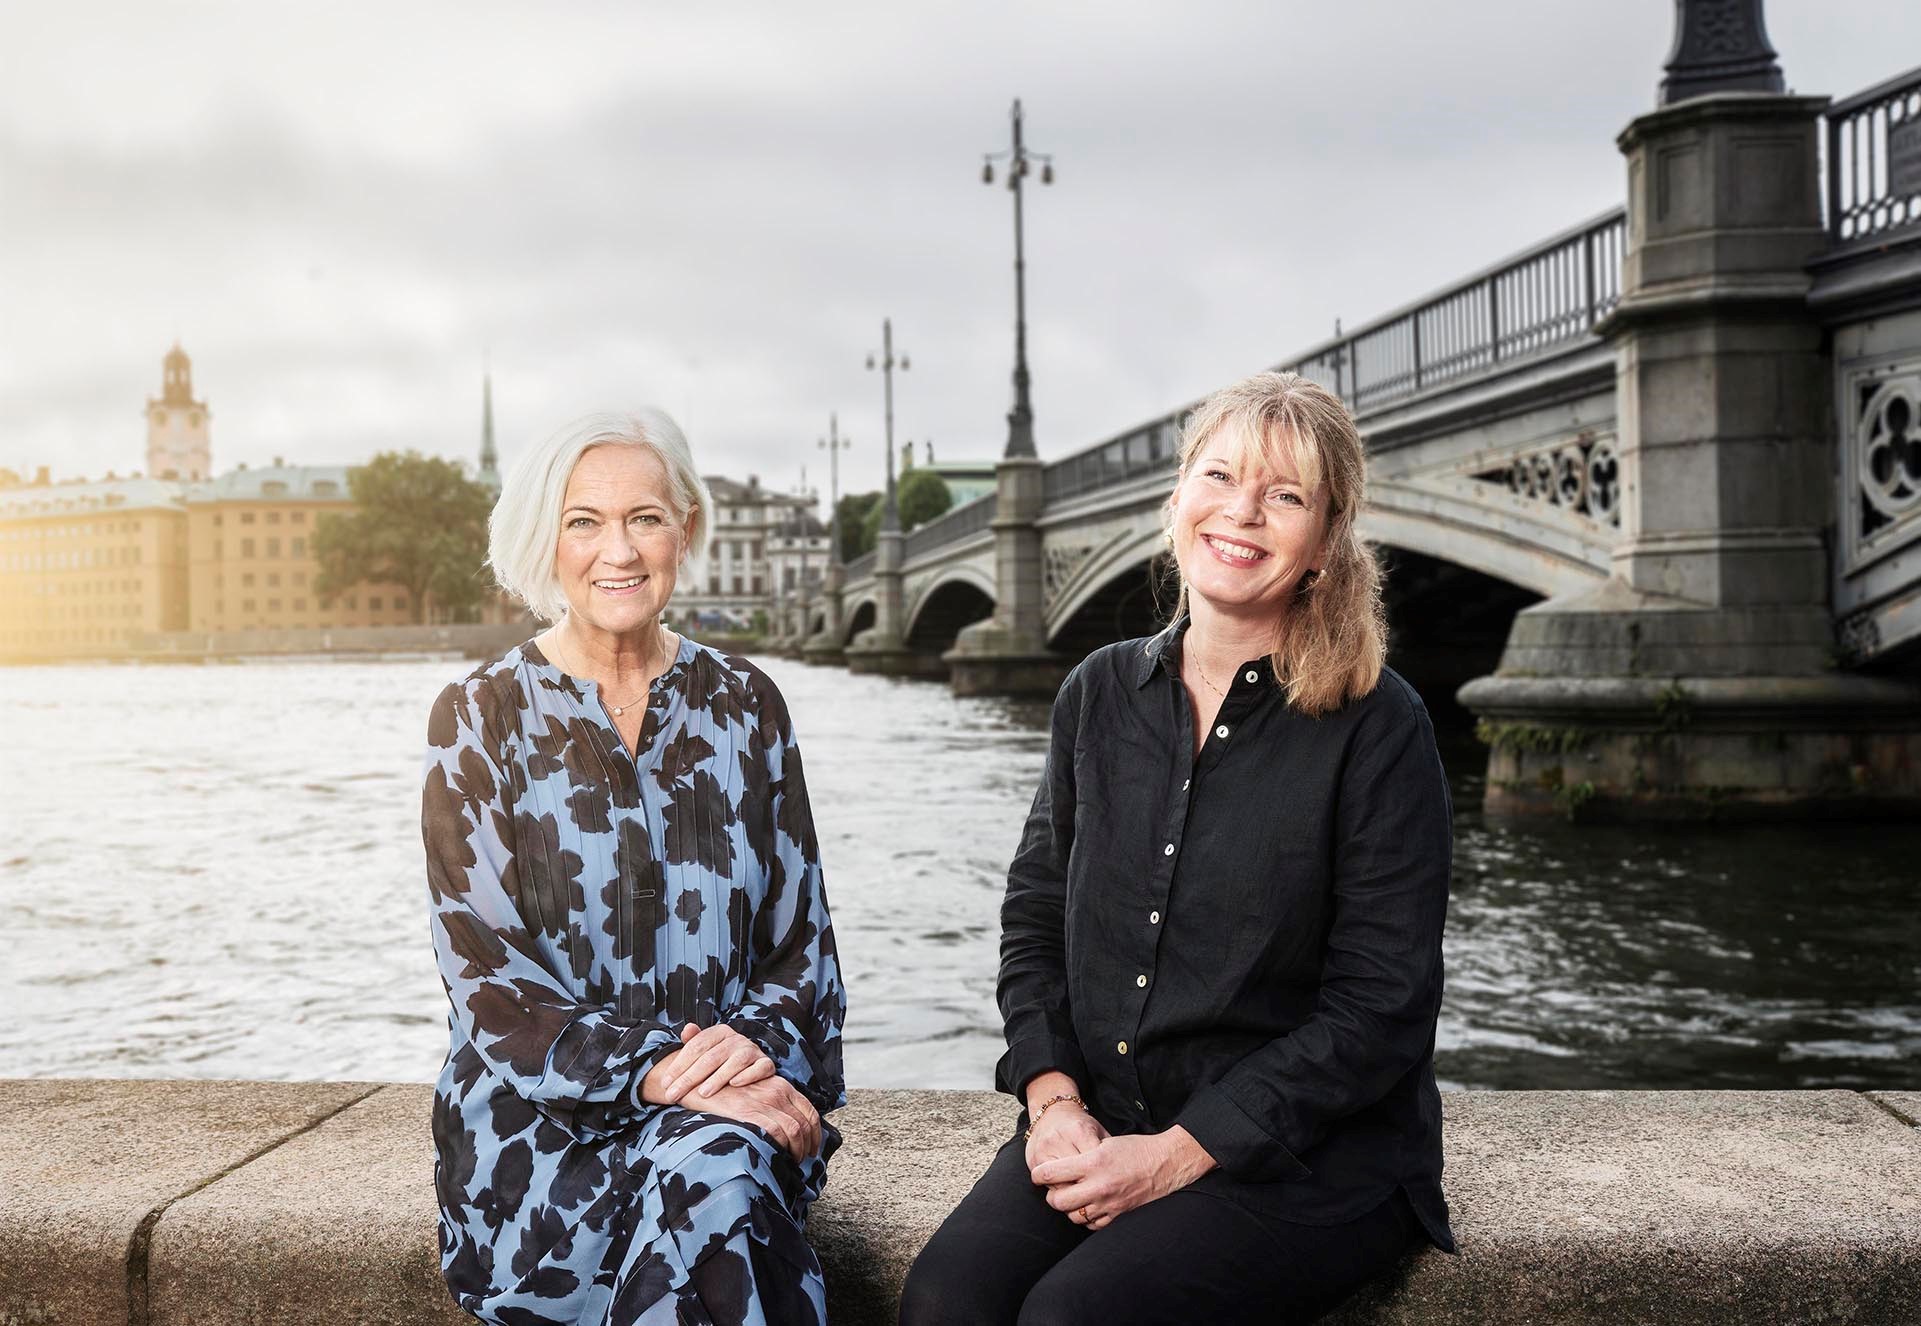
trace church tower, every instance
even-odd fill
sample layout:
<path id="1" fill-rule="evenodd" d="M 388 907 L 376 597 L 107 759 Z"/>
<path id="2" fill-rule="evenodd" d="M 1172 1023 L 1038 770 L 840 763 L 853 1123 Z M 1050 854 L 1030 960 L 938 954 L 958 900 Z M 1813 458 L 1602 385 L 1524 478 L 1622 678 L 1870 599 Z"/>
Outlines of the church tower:
<path id="1" fill-rule="evenodd" d="M 476 478 L 479 483 L 497 493 L 501 487 L 501 481 L 498 471 L 498 459 L 495 441 L 493 414 L 491 400 L 491 373 L 483 375 L 483 407 L 482 436 L 478 470 Z"/>
<path id="2" fill-rule="evenodd" d="M 163 391 L 160 399 L 149 398 L 146 411 L 148 425 L 147 474 L 154 478 L 194 481 L 211 477 L 210 413 L 204 401 L 194 400 L 190 359 L 177 342 L 163 360 Z"/>

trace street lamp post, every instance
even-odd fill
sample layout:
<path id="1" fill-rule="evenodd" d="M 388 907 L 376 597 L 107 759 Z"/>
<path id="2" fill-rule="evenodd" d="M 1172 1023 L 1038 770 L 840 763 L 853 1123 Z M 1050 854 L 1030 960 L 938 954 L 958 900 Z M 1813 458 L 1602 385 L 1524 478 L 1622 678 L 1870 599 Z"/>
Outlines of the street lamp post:
<path id="1" fill-rule="evenodd" d="M 838 453 L 851 447 L 851 439 L 839 435 L 837 424 L 837 413 L 830 413 L 830 431 L 829 436 L 818 440 L 818 447 L 828 452 L 830 463 L 830 547 L 829 566 L 841 562 L 841 531 L 838 501 Z"/>
<path id="2" fill-rule="evenodd" d="M 995 160 L 1007 161 L 1007 187 L 1014 197 L 1016 317 L 1016 351 L 1013 375 L 1015 401 L 1008 415 L 1009 433 L 1004 455 L 1008 458 L 1030 458 L 1038 456 L 1034 442 L 1029 373 L 1026 356 L 1024 279 L 1023 184 L 1033 159 L 1042 162 L 1040 183 L 1051 186 L 1054 172 L 1051 155 L 1029 151 L 1023 144 L 1021 102 L 1016 98 L 1011 109 L 1012 146 L 1008 151 L 985 154 L 982 172 L 983 184 L 993 184 Z"/>
<path id="3" fill-rule="evenodd" d="M 869 370 L 880 369 L 884 380 L 885 423 L 885 483 L 882 530 L 896 532 L 900 530 L 893 450 L 893 370 L 896 365 L 891 336 L 891 318 L 883 318 L 883 350 L 879 361 L 871 352 L 867 357 L 866 366 Z M 897 362 L 901 370 L 908 371 L 911 366 L 907 355 L 904 351 Z"/>

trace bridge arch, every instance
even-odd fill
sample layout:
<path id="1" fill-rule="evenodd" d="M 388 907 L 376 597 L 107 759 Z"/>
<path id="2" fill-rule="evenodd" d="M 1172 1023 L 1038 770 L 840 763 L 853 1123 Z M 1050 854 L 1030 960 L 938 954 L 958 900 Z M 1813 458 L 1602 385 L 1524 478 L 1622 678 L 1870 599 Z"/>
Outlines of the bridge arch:
<path id="1" fill-rule="evenodd" d="M 878 610 L 877 598 L 871 595 L 857 601 L 844 615 L 841 643 L 843 647 L 850 645 L 859 633 L 874 626 L 877 622 Z"/>
<path id="2" fill-rule="evenodd" d="M 1527 531 L 1507 529 L 1510 522 L 1477 506 L 1443 510 L 1425 494 L 1403 493 L 1387 485 L 1371 487 L 1368 504 L 1358 523 L 1363 536 L 1376 544 L 1404 549 L 1472 570 L 1548 598 L 1596 586 L 1608 576 L 1608 549 L 1568 535 L 1550 540 L 1530 521 Z"/>
<path id="3" fill-rule="evenodd" d="M 907 613 L 904 640 L 909 647 L 921 652 L 942 652 L 951 647 L 964 627 L 991 616 L 995 607 L 995 587 L 991 573 L 969 563 L 959 563 L 943 572 L 923 589 Z"/>

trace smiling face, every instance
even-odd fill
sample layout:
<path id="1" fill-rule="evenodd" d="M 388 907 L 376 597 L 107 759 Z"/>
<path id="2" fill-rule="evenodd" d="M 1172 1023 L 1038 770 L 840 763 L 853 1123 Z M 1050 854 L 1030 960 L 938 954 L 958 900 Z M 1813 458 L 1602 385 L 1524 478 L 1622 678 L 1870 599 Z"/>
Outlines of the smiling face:
<path id="1" fill-rule="evenodd" d="M 668 471 L 651 447 L 603 444 L 584 451 L 571 473 L 564 496 L 555 566 L 575 626 L 621 635 L 650 628 L 669 601 L 687 548 L 684 517 L 675 511 Z"/>
<path id="2" fill-rule="evenodd" d="M 1189 459 L 1170 503 L 1173 550 L 1191 603 L 1200 599 L 1211 610 L 1239 618 L 1281 619 L 1304 573 L 1321 567 L 1328 524 L 1327 501 L 1309 450 L 1288 438 L 1253 440 L 1240 428 L 1224 428 L 1201 440 Z"/>

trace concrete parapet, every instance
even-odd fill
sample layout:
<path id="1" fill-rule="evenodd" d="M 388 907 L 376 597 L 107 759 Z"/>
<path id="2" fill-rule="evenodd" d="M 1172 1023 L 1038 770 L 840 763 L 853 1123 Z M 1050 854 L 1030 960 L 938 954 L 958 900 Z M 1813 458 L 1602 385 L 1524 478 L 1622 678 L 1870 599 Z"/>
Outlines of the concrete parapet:
<path id="1" fill-rule="evenodd" d="M 1448 1182 L 1461 1256 L 1422 1251 L 1331 1319 L 1341 1326 L 1779 1322 L 1905 1324 L 1921 1320 L 1921 1128 L 1921 1093 L 1808 1092 L 1510 1092 L 1446 1094 Z M 392 1324 L 459 1322 L 438 1277 L 427 1087 L 418 1085 L 0 1081 L 0 1323 Z M 1012 1103 L 987 1093 L 858 1090 L 837 1120 L 847 1139 L 809 1228 L 828 1273 L 831 1319 L 839 1326 L 892 1323 L 899 1286 L 913 1257 L 1012 1129 Z"/>

